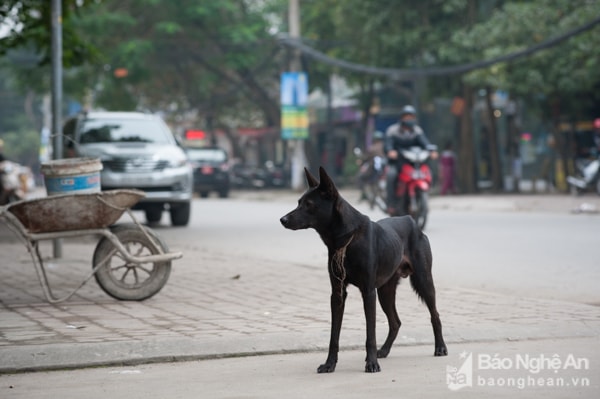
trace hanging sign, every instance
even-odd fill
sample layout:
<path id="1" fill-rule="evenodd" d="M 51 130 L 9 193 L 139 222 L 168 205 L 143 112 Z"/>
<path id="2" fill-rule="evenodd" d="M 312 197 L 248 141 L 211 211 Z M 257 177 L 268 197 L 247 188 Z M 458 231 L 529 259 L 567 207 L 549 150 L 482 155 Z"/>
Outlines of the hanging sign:
<path id="1" fill-rule="evenodd" d="M 307 73 L 299 72 L 284 72 L 281 76 L 281 131 L 282 139 L 286 140 L 291 139 L 308 139 L 309 135 L 309 124 L 307 108 L 308 90 Z"/>

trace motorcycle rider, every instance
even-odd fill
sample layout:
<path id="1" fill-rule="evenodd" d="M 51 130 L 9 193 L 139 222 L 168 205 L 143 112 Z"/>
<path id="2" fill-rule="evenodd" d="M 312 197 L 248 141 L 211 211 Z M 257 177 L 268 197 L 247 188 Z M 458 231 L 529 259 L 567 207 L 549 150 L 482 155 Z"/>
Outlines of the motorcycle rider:
<path id="1" fill-rule="evenodd" d="M 421 127 L 417 125 L 416 109 L 411 105 L 406 105 L 401 110 L 400 117 L 398 122 L 389 126 L 386 132 L 386 138 L 385 149 L 388 160 L 388 170 L 386 178 L 388 213 L 392 215 L 396 213 L 392 205 L 397 202 L 395 200 L 396 194 L 396 186 L 398 178 L 398 174 L 404 164 L 409 162 L 402 155 L 401 150 L 416 146 L 426 149 L 431 144 L 425 134 Z M 399 204 L 401 210 L 405 209 L 404 198 L 401 198 Z M 437 151 L 432 151 L 431 158 L 436 160 L 437 156 Z"/>

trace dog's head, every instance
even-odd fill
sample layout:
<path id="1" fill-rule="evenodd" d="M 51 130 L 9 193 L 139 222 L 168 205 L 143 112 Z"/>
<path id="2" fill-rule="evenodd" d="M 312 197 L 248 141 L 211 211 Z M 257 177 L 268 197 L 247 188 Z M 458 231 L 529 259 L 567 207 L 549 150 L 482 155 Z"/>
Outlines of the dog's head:
<path id="1" fill-rule="evenodd" d="M 335 209 L 338 201 L 339 195 L 338 191 L 333 182 L 321 166 L 319 172 L 320 177 L 319 182 L 305 167 L 305 173 L 309 188 L 299 199 L 297 208 L 287 214 L 280 219 L 281 224 L 286 228 L 293 230 L 312 228 L 318 231 L 330 225 L 331 221 L 335 214 Z"/>

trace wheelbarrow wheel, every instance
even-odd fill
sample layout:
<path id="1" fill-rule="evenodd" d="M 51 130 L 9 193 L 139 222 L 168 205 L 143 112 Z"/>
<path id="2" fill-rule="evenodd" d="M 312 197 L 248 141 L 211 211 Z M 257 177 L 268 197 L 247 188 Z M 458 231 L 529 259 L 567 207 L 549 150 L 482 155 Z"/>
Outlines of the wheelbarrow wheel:
<path id="1" fill-rule="evenodd" d="M 148 298 L 159 292 L 166 283 L 170 275 L 171 265 L 170 261 L 147 263 L 138 263 L 128 262 L 107 237 L 103 237 L 96 247 L 93 257 L 93 267 L 95 267 L 106 258 L 106 263 L 96 271 L 95 278 L 100 287 L 109 295 L 119 300 L 135 300 L 140 301 Z M 148 239 L 142 230 L 135 224 L 123 224 L 111 228 L 111 232 L 116 235 L 121 244 L 126 248 L 129 254 L 138 257 L 159 254 L 159 250 L 152 241 L 159 245 L 163 253 L 168 252 L 168 248 L 162 239 L 150 229 L 146 228 L 147 233 L 153 240 Z"/>

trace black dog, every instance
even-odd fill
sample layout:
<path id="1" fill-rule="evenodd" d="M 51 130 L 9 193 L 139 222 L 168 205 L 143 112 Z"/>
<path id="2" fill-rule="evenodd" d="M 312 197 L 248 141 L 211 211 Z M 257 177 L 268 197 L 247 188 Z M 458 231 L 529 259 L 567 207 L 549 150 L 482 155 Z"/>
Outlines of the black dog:
<path id="1" fill-rule="evenodd" d="M 387 357 L 401 325 L 395 304 L 396 288 L 400 279 L 410 276 L 411 285 L 420 298 L 426 303 L 430 312 L 435 341 L 435 356 L 447 356 L 447 349 L 443 339 L 441 322 L 436 307 L 435 290 L 431 272 L 432 256 L 427 236 L 420 231 L 410 216 L 386 218 L 375 223 L 357 210 L 341 197 L 333 182 L 323 168 L 319 168 L 320 183 L 305 169 L 309 188 L 299 200 L 297 208 L 280 219 L 283 226 L 292 230 L 314 228 L 328 248 L 328 269 L 332 288 L 331 301 L 332 327 L 327 361 L 318 367 L 318 373 L 334 372 L 338 358 L 339 340 L 348 283 L 357 286 L 362 294 L 367 328 L 365 372 L 379 372 L 380 368 L 377 359 Z M 389 332 L 385 342 L 378 352 L 376 344 L 376 294 L 388 320 Z"/>

